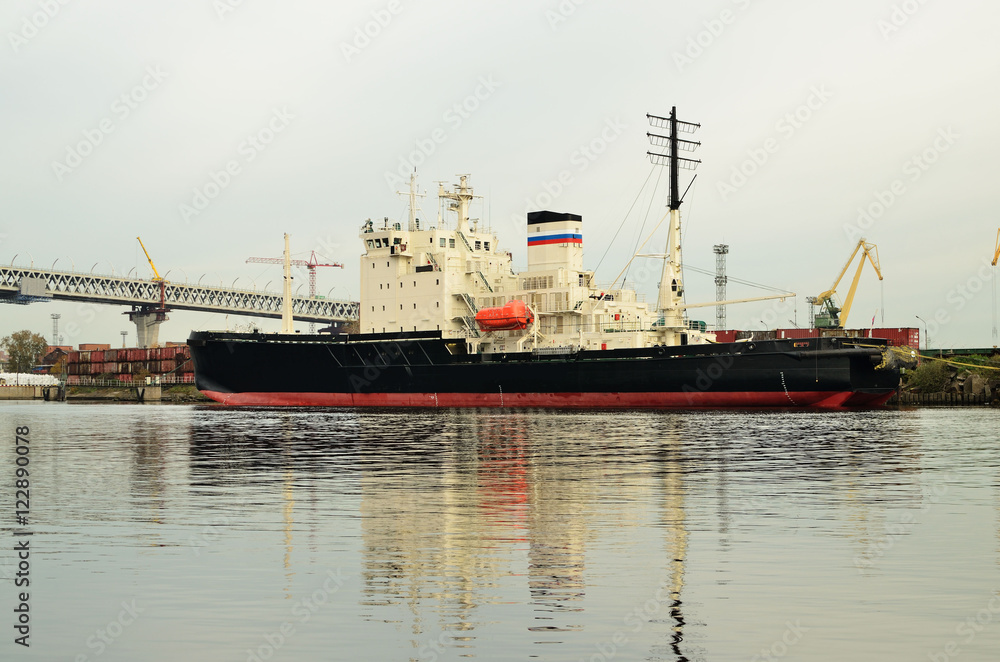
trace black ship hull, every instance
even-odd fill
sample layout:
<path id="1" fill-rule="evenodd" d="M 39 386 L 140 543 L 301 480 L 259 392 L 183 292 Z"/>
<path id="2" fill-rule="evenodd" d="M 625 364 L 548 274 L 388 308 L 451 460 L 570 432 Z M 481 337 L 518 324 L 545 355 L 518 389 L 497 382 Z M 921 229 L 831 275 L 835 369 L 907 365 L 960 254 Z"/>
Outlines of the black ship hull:
<path id="1" fill-rule="evenodd" d="M 424 333 L 376 334 L 353 336 L 193 332 L 189 338 L 197 388 L 211 398 L 227 405 L 290 406 L 660 408 L 733 407 L 832 408 L 880 406 L 890 398 L 899 384 L 899 370 L 885 341 L 865 339 L 863 345 L 847 338 L 819 338 L 613 350 L 541 351 L 499 354 L 467 354 L 465 342 Z"/>

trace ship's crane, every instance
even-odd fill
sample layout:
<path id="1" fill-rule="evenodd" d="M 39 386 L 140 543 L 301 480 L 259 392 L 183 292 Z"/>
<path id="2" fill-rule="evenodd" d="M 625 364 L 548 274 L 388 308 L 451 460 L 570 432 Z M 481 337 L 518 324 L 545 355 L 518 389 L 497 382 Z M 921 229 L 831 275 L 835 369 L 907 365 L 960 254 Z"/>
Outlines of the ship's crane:
<path id="1" fill-rule="evenodd" d="M 315 298 L 316 294 L 316 267 L 333 267 L 344 268 L 343 264 L 337 263 L 319 263 L 314 250 L 308 260 L 290 260 L 291 266 L 303 266 L 307 268 L 309 273 L 309 294 L 310 298 Z M 248 263 L 284 264 L 284 258 L 251 257 L 245 261 Z"/>
<path id="2" fill-rule="evenodd" d="M 867 242 L 862 237 L 830 289 L 817 296 L 814 304 L 822 306 L 825 310 L 815 317 L 815 327 L 845 328 L 847 318 L 849 314 L 866 259 L 871 263 L 880 281 L 883 279 L 880 268 L 877 248 L 875 244 Z M 834 296 L 837 288 L 859 251 L 863 252 L 852 282 L 842 307 L 838 307 L 834 301 Z"/>
<path id="3" fill-rule="evenodd" d="M 994 256 L 992 260 L 992 265 L 996 267 L 999 259 L 1000 261 L 1000 229 L 998 229 L 997 238 L 997 242 Z"/>

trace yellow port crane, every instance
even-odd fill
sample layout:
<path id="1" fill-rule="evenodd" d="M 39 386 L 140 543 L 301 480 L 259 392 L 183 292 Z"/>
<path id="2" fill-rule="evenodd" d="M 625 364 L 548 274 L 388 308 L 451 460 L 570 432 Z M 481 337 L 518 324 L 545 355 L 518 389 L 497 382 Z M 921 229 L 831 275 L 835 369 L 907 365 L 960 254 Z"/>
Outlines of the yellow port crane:
<path id="1" fill-rule="evenodd" d="M 994 256 L 992 260 L 992 265 L 996 266 L 1000 257 L 1000 228 L 998 228 L 997 239 L 996 247 Z"/>
<path id="2" fill-rule="evenodd" d="M 154 274 L 154 278 L 152 280 L 155 282 L 164 282 L 164 280 L 159 274 L 148 252 L 145 248 L 141 238 L 137 236 L 137 240 L 139 243 L 151 267 Z"/>
<path id="3" fill-rule="evenodd" d="M 823 310 L 815 317 L 815 327 L 820 328 L 845 328 L 847 318 L 851 308 L 865 262 L 865 257 L 871 263 L 880 281 L 884 279 L 880 269 L 877 246 L 861 238 L 857 245 L 830 289 L 822 293 L 815 298 L 815 304 L 821 306 Z M 859 251 L 863 252 L 852 282 L 842 307 L 837 307 L 833 298 L 839 284 Z"/>

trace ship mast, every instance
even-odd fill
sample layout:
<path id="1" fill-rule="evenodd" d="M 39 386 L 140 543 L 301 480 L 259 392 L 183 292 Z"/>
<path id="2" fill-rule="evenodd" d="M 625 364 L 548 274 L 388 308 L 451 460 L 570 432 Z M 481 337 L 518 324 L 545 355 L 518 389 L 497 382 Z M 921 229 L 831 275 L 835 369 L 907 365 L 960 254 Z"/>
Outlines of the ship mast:
<path id="1" fill-rule="evenodd" d="M 407 195 L 409 202 L 409 217 L 408 230 L 412 232 L 417 230 L 417 223 L 416 214 L 419 208 L 417 201 L 417 197 L 424 197 L 425 194 L 417 193 L 416 176 L 415 170 L 411 175 L 409 185 L 409 189 L 408 193 L 396 191 L 398 195 Z"/>
<path id="2" fill-rule="evenodd" d="M 293 333 L 292 301 L 291 303 L 292 291 L 291 287 L 292 283 L 290 252 L 290 237 L 286 232 L 284 235 L 284 252 L 283 257 L 284 271 L 284 279 L 282 303 L 282 333 Z"/>
<path id="3" fill-rule="evenodd" d="M 701 161 L 678 156 L 679 150 L 694 151 L 701 143 L 678 138 L 678 132 L 694 133 L 701 125 L 677 120 L 675 105 L 667 117 L 646 114 L 650 125 L 656 128 L 667 129 L 667 135 L 646 133 L 654 146 L 667 148 L 666 153 L 647 152 L 655 165 L 668 165 L 670 193 L 669 204 L 669 229 L 657 305 L 664 329 L 684 329 L 683 310 L 683 287 L 682 276 L 680 206 L 683 200 L 679 192 L 679 168 L 694 170 Z"/>
<path id="4" fill-rule="evenodd" d="M 449 191 L 445 191 L 443 184 L 439 183 L 439 198 L 448 199 L 453 201 L 449 206 L 449 210 L 457 212 L 457 230 L 460 232 L 469 232 L 469 203 L 475 197 L 467 183 L 468 175 L 461 175 L 459 184 L 456 189 Z"/>

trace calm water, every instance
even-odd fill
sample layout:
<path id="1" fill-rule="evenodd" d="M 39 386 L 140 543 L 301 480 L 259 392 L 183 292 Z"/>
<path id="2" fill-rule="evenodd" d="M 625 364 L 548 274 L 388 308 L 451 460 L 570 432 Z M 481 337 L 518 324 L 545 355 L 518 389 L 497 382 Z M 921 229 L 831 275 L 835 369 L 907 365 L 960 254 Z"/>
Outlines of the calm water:
<path id="1" fill-rule="evenodd" d="M 206 406 L 3 403 L 0 408 L 1 571 L 10 578 L 15 570 L 14 426 L 31 427 L 31 649 L 14 645 L 15 588 L 8 578 L 0 591 L 0 659 L 198 661 L 297 660 L 768 660 L 997 660 L 1000 649 L 1000 412 L 970 408 L 846 413 L 431 411 L 230 410 Z"/>

